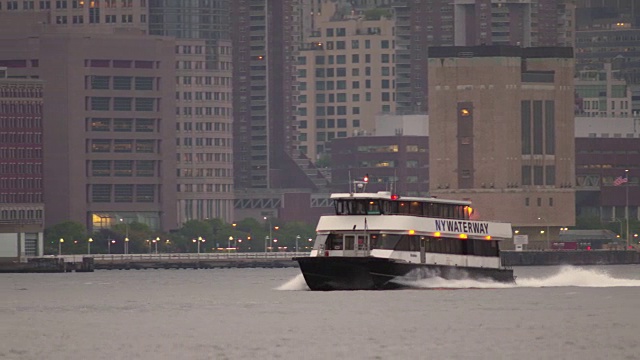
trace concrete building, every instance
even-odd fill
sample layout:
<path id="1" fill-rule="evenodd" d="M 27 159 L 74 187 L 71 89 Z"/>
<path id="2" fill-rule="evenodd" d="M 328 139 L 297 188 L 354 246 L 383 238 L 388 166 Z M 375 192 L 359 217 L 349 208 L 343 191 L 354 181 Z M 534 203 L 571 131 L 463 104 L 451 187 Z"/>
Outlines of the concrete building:
<path id="1" fill-rule="evenodd" d="M 639 221 L 640 193 L 639 181 L 640 175 L 640 151 L 640 138 L 578 137 L 576 141 L 576 216 L 587 218 L 598 218 L 602 221 L 620 221 L 622 227 L 628 216 L 631 221 Z M 628 182 L 620 184 L 614 181 L 619 177 L 628 178 Z"/>
<path id="2" fill-rule="evenodd" d="M 232 157 L 231 46 L 229 41 L 218 40 L 215 46 L 209 45 L 203 40 L 190 40 L 182 39 L 177 41 L 177 76 L 178 82 L 176 86 L 177 148 L 177 178 L 178 224 L 195 219 L 201 220 L 219 218 L 227 222 L 233 222 L 233 211 L 234 193 Z M 210 69 L 205 69 L 206 58 L 205 49 L 215 50 L 217 64 Z"/>
<path id="3" fill-rule="evenodd" d="M 577 97 L 576 102 L 576 115 L 592 117 L 621 117 L 625 118 L 632 115 L 632 94 L 631 90 L 620 76 L 619 71 L 613 71 L 610 63 L 606 63 L 603 70 L 583 70 L 579 71 L 574 83 Z"/>
<path id="4" fill-rule="evenodd" d="M 37 77 L 47 84 L 44 91 L 44 178 L 45 204 L 47 208 L 46 227 L 68 220 L 84 223 L 90 229 L 108 228 L 121 219 L 127 222 L 136 221 L 147 224 L 153 229 L 169 230 L 176 228 L 176 204 L 175 43 L 173 39 L 140 35 L 98 35 L 57 33 L 53 27 L 44 32 L 9 35 L 0 39 L 0 58 L 16 76 Z"/>
<path id="5" fill-rule="evenodd" d="M 427 48 L 431 46 L 454 46 L 454 16 L 453 7 L 450 0 L 398 0 L 394 2 L 395 22 L 395 52 L 396 110 L 397 114 L 418 114 L 427 112 L 427 77 L 426 60 L 428 56 Z"/>
<path id="6" fill-rule="evenodd" d="M 640 137 L 640 118 L 634 117 L 587 117 L 582 116 L 578 117 L 575 117 L 575 138 L 635 138 Z"/>
<path id="7" fill-rule="evenodd" d="M 16 15 L 23 18 L 37 16 L 42 23 L 60 28 L 87 33 L 100 33 L 106 31 L 110 32 L 114 29 L 129 29 L 146 33 L 148 29 L 148 16 L 147 1 L 129 0 L 46 0 L 38 1 L 34 0 L 20 1 L 0 1 L 0 12 L 9 15 L 15 19 Z"/>
<path id="8" fill-rule="evenodd" d="M 331 141 L 336 138 L 343 138 L 362 133 L 373 133 L 375 125 L 375 116 L 380 113 L 395 113 L 394 68 L 394 39 L 392 18 L 382 16 L 368 19 L 365 14 L 351 12 L 343 13 L 335 2 L 323 1 L 321 10 L 315 19 L 316 35 L 299 54 L 298 75 L 298 131 L 299 150 L 313 160 L 317 160 L 326 153 Z"/>
<path id="9" fill-rule="evenodd" d="M 605 64 L 611 63 L 614 69 L 627 84 L 636 87 L 640 84 L 640 49 L 637 48 L 637 44 L 640 39 L 640 2 L 629 0 L 576 0 L 576 41 L 575 46 L 577 70 L 602 70 Z M 640 110 L 640 106 L 635 108 Z"/>
<path id="10" fill-rule="evenodd" d="M 429 67 L 430 137 L 429 141 L 430 191 L 432 195 L 473 201 L 481 218 L 512 222 L 514 230 L 529 236 L 530 247 L 538 248 L 549 247 L 548 239 L 556 237 L 560 228 L 573 225 L 575 221 L 574 157 L 573 82 L 574 67 L 572 50 L 568 48 L 523 48 L 512 46 L 479 46 L 475 47 L 439 47 L 430 49 Z"/>
<path id="11" fill-rule="evenodd" d="M 428 104 L 426 60 L 428 56 L 427 48 L 434 46 L 464 46 L 501 44 L 529 46 L 572 46 L 574 42 L 573 11 L 573 2 L 562 0 L 408 0 L 396 0 L 393 4 L 395 14 L 396 54 L 395 52 L 397 114 L 413 114 L 426 113 Z"/>
<path id="12" fill-rule="evenodd" d="M 219 218 L 227 222 L 233 222 L 233 203 L 234 197 L 232 155 L 231 45 L 230 38 L 230 2 L 226 0 L 201 2 L 157 0 L 149 3 L 149 34 L 176 37 L 176 101 L 178 166 L 177 205 L 178 224 L 195 219 L 201 220 Z"/>
<path id="13" fill-rule="evenodd" d="M 237 189 L 267 189 L 289 187 L 310 187 L 314 184 L 303 176 L 291 176 L 299 172 L 294 160 L 296 153 L 295 98 L 294 94 L 295 80 L 295 58 L 300 34 L 295 31 L 300 29 L 299 23 L 301 19 L 297 17 L 300 0 L 269 1 L 265 0 L 237 0 L 231 10 L 231 23 L 233 47 L 233 98 L 234 120 L 234 181 Z"/>
<path id="14" fill-rule="evenodd" d="M 25 256 L 41 256 L 43 252 L 43 236 L 44 214 L 43 183 L 43 81 L 38 79 L 18 78 L 10 78 L 6 67 L 0 67 L 0 260 L 4 258 L 17 258 Z"/>
<path id="15" fill-rule="evenodd" d="M 360 180 L 367 175 L 369 182 L 366 189 L 368 192 L 387 191 L 407 196 L 427 196 L 429 191 L 428 146 L 428 136 L 360 136 L 333 140 L 331 149 L 333 186 L 335 192 L 346 192 L 351 190 L 350 180 Z"/>
<path id="16" fill-rule="evenodd" d="M 571 46 L 573 42 L 573 4 L 564 0 L 453 0 L 455 23 L 455 45 L 461 46 L 484 45 L 519 45 L 528 47 L 533 46 Z"/>

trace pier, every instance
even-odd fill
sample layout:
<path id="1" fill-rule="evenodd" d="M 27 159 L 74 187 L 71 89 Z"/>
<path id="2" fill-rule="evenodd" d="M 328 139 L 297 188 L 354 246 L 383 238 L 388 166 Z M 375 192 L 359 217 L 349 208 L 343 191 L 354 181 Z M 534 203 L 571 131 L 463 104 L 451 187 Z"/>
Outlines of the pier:
<path id="1" fill-rule="evenodd" d="M 97 254 L 32 257 L 27 258 L 25 262 L 0 262 L 0 272 L 91 272 L 95 270 L 131 270 L 154 269 L 202 269 L 225 268 L 277 268 L 298 267 L 298 263 L 291 259 L 297 257 L 308 256 L 309 252 L 279 252 L 275 253 L 173 253 L 151 254 Z"/>

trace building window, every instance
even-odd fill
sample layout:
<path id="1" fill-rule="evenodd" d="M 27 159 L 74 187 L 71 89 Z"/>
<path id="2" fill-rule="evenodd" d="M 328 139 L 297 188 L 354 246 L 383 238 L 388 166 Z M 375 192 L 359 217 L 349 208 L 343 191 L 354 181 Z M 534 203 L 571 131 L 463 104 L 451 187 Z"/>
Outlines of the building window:
<path id="1" fill-rule="evenodd" d="M 137 185 L 136 188 L 136 202 L 154 202 L 155 200 L 155 185 L 150 184 L 147 184 L 143 185 Z"/>
<path id="2" fill-rule="evenodd" d="M 549 166 L 545 166 L 545 185 L 552 186 L 556 185 L 555 184 L 555 166 L 553 165 L 547 165 Z"/>
<path id="3" fill-rule="evenodd" d="M 534 185 L 544 185 L 543 176 L 543 167 L 541 166 L 533 166 L 533 175 Z"/>
<path id="4" fill-rule="evenodd" d="M 531 101 L 521 101 L 521 134 L 522 150 L 522 154 L 526 155 L 531 154 Z"/>
<path id="5" fill-rule="evenodd" d="M 524 186 L 528 186 L 532 184 L 531 166 L 525 166 L 522 166 L 522 185 Z"/>
<path id="6" fill-rule="evenodd" d="M 555 102 L 552 100 L 546 100 L 545 103 L 545 154 L 555 154 Z"/>
<path id="7" fill-rule="evenodd" d="M 533 154 L 543 154 L 543 111 L 542 106 L 544 102 L 536 100 L 533 103 Z"/>
<path id="8" fill-rule="evenodd" d="M 107 203 L 111 201 L 111 185 L 105 184 L 96 184 L 92 185 L 92 202 L 98 202 L 103 203 L 107 202 Z"/>
<path id="9" fill-rule="evenodd" d="M 119 185 L 115 185 L 114 195 L 115 201 L 120 203 L 125 202 L 133 202 L 133 185 L 123 184 Z"/>
<path id="10" fill-rule="evenodd" d="M 91 171 L 92 169 L 91 175 L 94 176 L 110 176 L 111 174 L 111 161 L 105 160 L 93 160 L 91 163 Z"/>

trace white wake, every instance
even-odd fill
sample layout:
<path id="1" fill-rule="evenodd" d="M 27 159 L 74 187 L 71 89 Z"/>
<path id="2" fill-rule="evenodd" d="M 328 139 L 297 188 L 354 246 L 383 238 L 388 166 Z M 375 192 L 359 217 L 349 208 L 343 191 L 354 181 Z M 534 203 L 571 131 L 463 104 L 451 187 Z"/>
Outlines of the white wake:
<path id="1" fill-rule="evenodd" d="M 603 269 L 588 269 L 570 266 L 560 268 L 557 273 L 543 277 L 516 277 L 516 284 L 508 284 L 487 280 L 473 280 L 469 279 L 461 280 L 448 280 L 437 277 L 413 281 L 397 280 L 401 284 L 416 288 L 450 288 L 454 289 L 475 288 L 505 288 L 528 287 L 532 288 L 551 287 L 640 287 L 640 280 L 636 279 L 616 278 Z"/>
<path id="2" fill-rule="evenodd" d="M 309 290 L 309 287 L 308 287 L 302 274 L 299 274 L 285 283 L 276 288 L 276 290 L 283 290 L 294 291 Z"/>
<path id="3" fill-rule="evenodd" d="M 458 280 L 449 280 L 438 277 L 429 278 L 417 280 L 409 280 L 400 278 L 393 281 L 411 288 L 430 289 L 443 289 L 514 288 L 569 287 L 640 287 L 640 280 L 636 279 L 618 278 L 613 276 L 605 270 L 593 268 L 588 269 L 571 266 L 561 267 L 557 273 L 543 277 L 528 277 L 518 276 L 516 279 L 516 284 L 508 284 L 487 280 L 474 280 L 470 279 Z M 294 291 L 309 290 L 301 273 L 278 287 L 277 290 L 285 290 Z"/>

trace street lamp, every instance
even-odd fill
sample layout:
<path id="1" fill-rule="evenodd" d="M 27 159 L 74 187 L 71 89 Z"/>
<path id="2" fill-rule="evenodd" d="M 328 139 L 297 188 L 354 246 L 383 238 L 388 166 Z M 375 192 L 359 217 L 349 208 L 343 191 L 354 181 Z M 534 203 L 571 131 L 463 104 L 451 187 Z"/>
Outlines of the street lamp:
<path id="1" fill-rule="evenodd" d="M 90 238 L 89 237 L 87 245 L 88 247 L 88 254 L 91 254 L 91 243 L 94 241 L 92 240 L 94 239 Z"/>
<path id="2" fill-rule="evenodd" d="M 273 251 L 273 247 L 276 246 L 277 248 L 277 245 L 278 239 L 273 239 L 272 247 L 272 253 Z M 274 246 L 273 244 L 274 242 L 275 244 Z"/>
<path id="3" fill-rule="evenodd" d="M 548 249 L 552 248 L 550 246 L 549 230 L 549 226 L 547 223 L 546 228 L 546 245 L 547 249 Z M 540 221 L 544 221 L 546 220 L 538 216 L 538 220 Z M 545 233 L 544 229 L 543 231 L 542 229 L 541 234 Z"/>
<path id="4" fill-rule="evenodd" d="M 266 221 L 268 221 L 269 227 L 269 233 L 268 237 L 265 238 L 268 239 L 266 240 L 274 238 L 272 236 L 272 227 L 271 220 L 265 216 L 265 217 L 262 218 Z M 266 248 L 267 250 L 266 242 L 265 244 L 265 252 L 267 251 Z"/>
<path id="5" fill-rule="evenodd" d="M 236 244 L 236 252 L 239 252 L 239 248 L 240 249 L 238 244 Z M 241 246 L 242 240 L 242 239 L 237 239 L 237 243 L 240 243 Z"/>
<path id="6" fill-rule="evenodd" d="M 125 222 L 123 218 L 118 219 L 125 224 L 125 238 L 128 238 L 129 234 L 129 226 L 128 222 Z"/>
<path id="7" fill-rule="evenodd" d="M 124 254 L 128 254 L 129 252 L 129 241 L 130 241 L 128 237 L 125 237 L 124 242 Z"/>
<path id="8" fill-rule="evenodd" d="M 192 239 L 192 242 L 197 243 L 197 250 L 198 256 L 200 253 L 200 243 L 204 243 L 206 240 L 201 237 L 196 238 L 198 239 Z"/>
<path id="9" fill-rule="evenodd" d="M 625 200 L 626 198 L 625 207 L 626 229 L 626 249 L 629 249 L 630 244 L 629 223 L 629 184 L 628 179 L 629 169 L 625 169 L 625 180 L 626 178 L 625 187 L 625 196 L 626 194 Z"/>
<path id="10" fill-rule="evenodd" d="M 59 256 L 63 255 L 62 254 L 62 244 L 64 243 L 64 239 L 62 238 L 60 238 L 59 241 Z"/>
<path id="11" fill-rule="evenodd" d="M 301 235 L 297 235 L 296 237 L 295 250 L 296 254 L 298 251 L 298 243 L 301 237 L 299 236 Z"/>
<path id="12" fill-rule="evenodd" d="M 311 238 L 308 239 L 310 247 L 312 250 L 313 248 L 313 239 Z"/>
<path id="13" fill-rule="evenodd" d="M 231 247 L 231 241 L 235 240 L 233 236 L 229 236 L 228 241 L 228 245 L 227 249 L 228 253 L 230 253 Z"/>
<path id="14" fill-rule="evenodd" d="M 116 243 L 116 240 L 114 240 L 108 239 L 108 254 L 111 254 L 111 249 L 110 251 L 111 245 Z"/>
<path id="15" fill-rule="evenodd" d="M 160 242 L 160 238 L 158 236 L 157 238 L 153 240 L 153 242 L 155 246 L 155 254 L 158 254 L 158 243 Z"/>
<path id="16" fill-rule="evenodd" d="M 264 250 L 266 254 L 268 248 L 267 246 L 270 239 L 270 236 L 265 236 L 265 241 L 264 248 L 266 250 Z"/>

